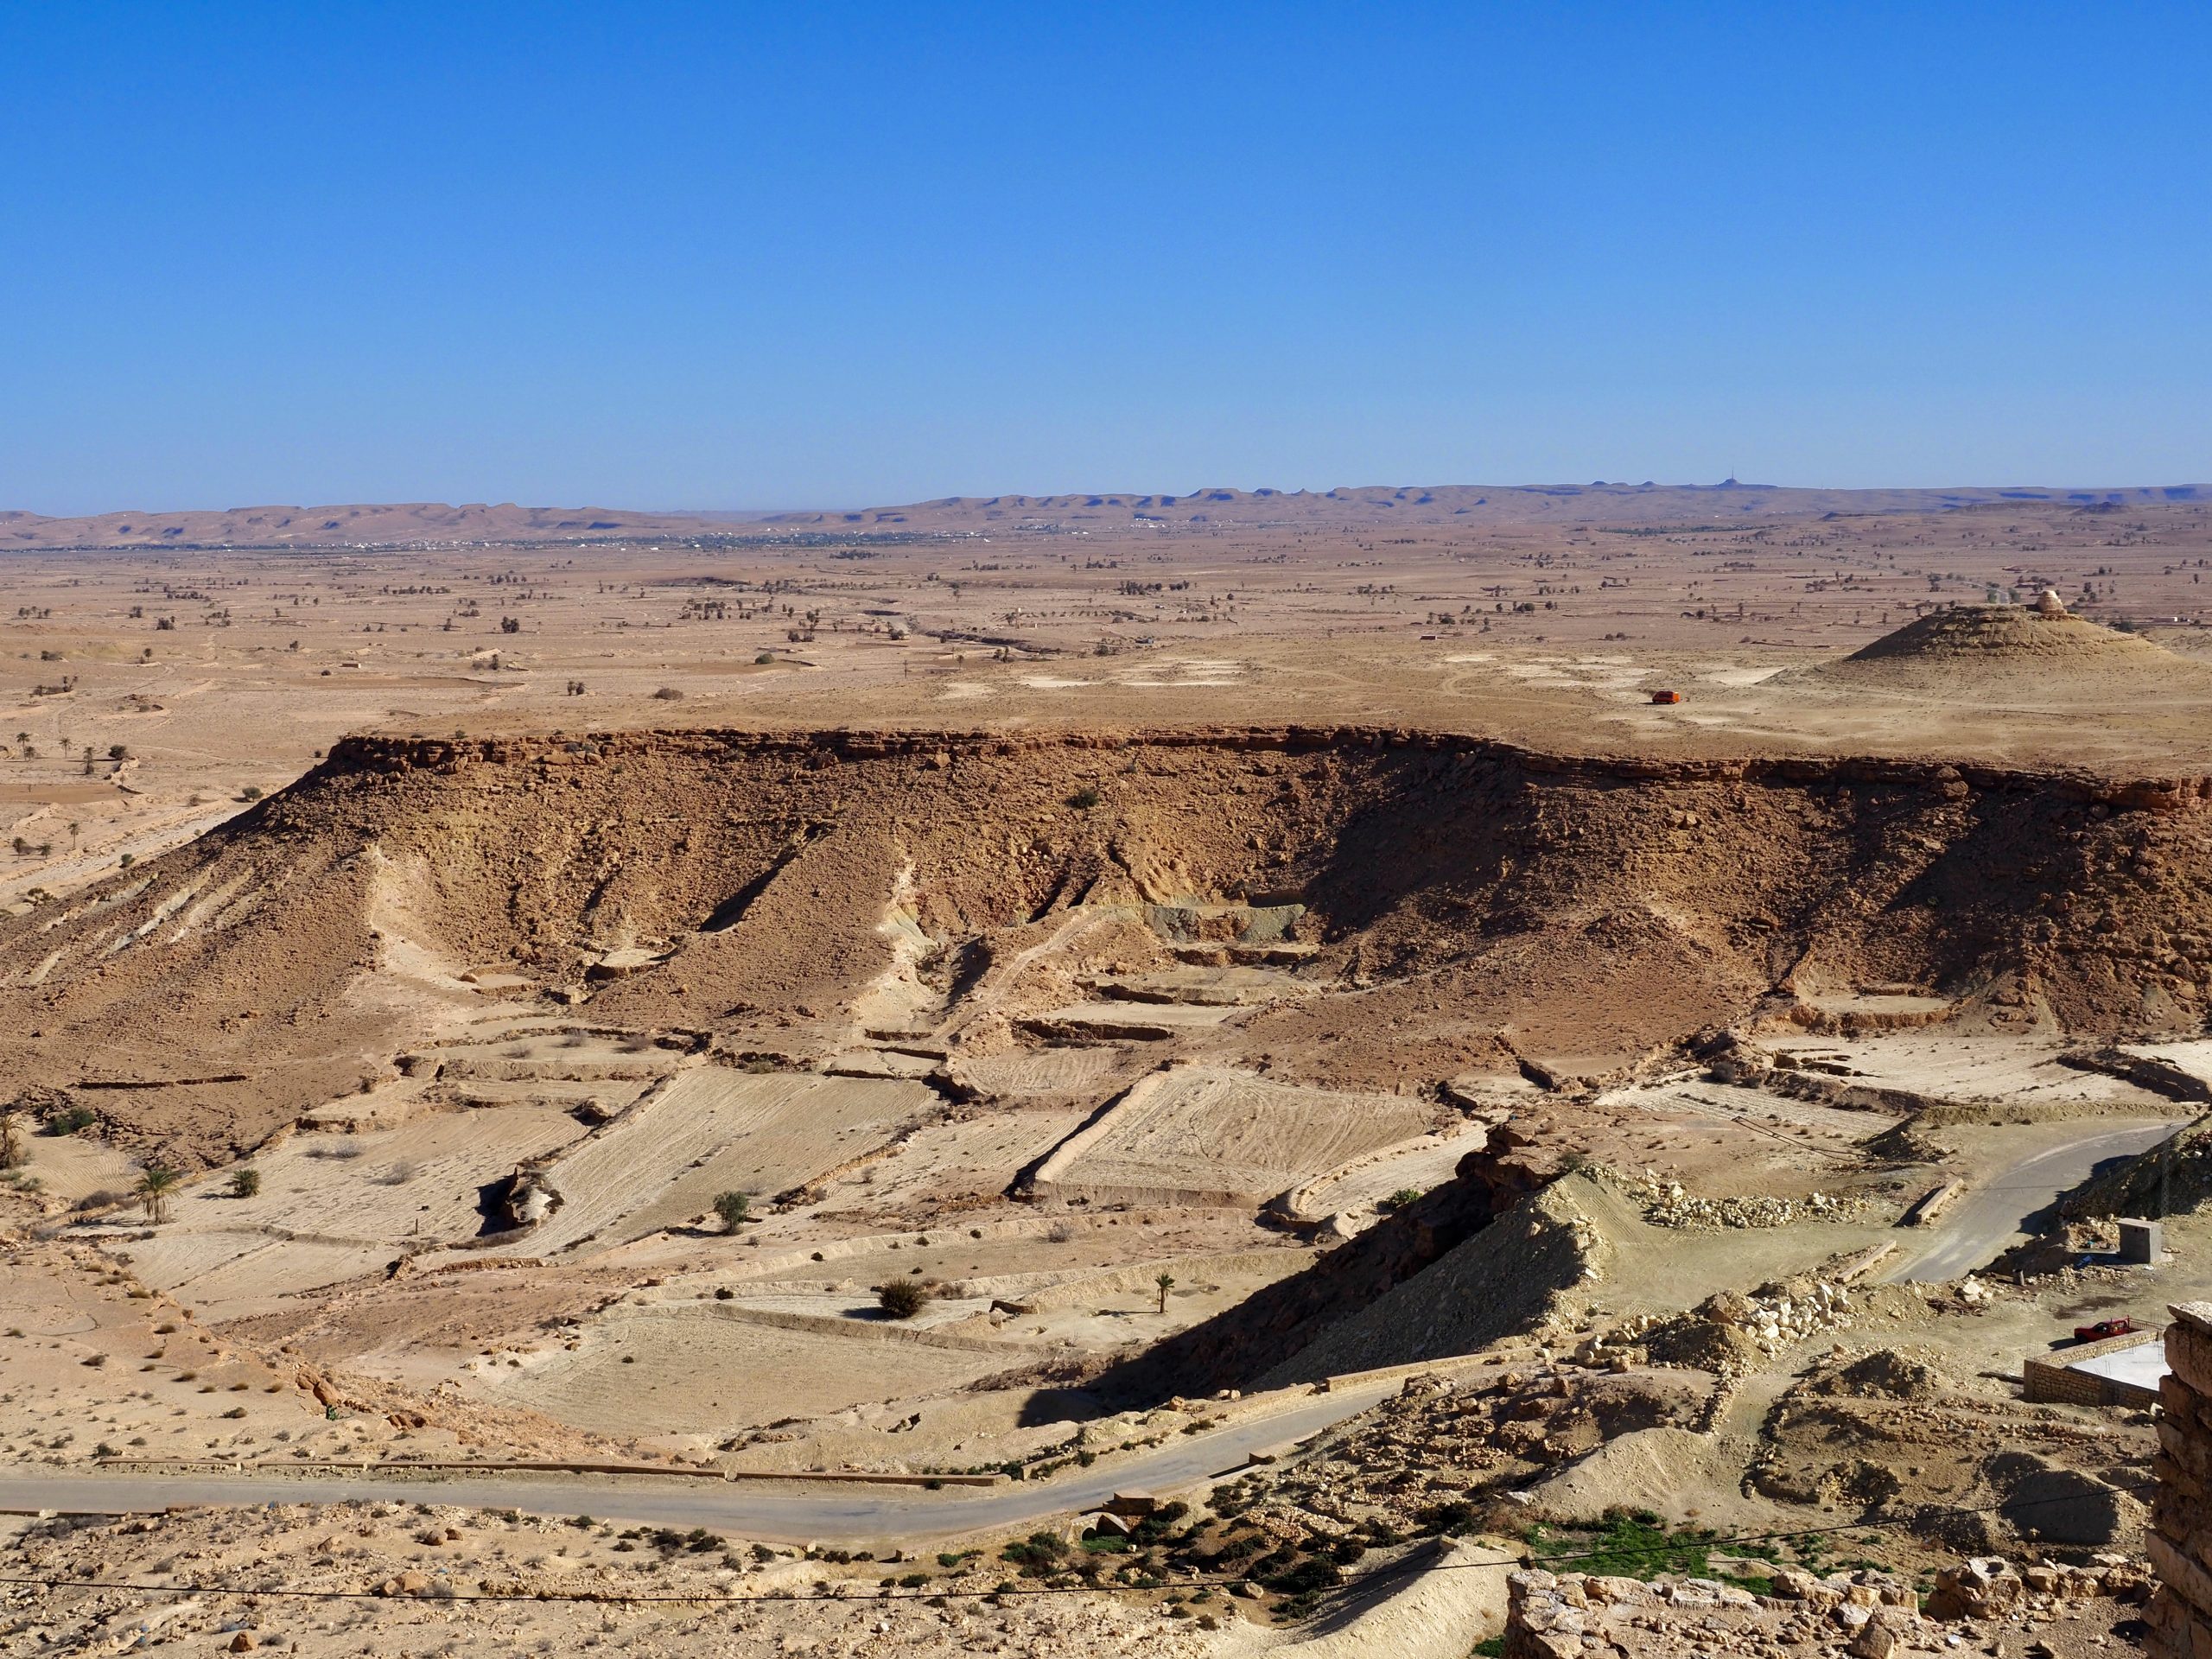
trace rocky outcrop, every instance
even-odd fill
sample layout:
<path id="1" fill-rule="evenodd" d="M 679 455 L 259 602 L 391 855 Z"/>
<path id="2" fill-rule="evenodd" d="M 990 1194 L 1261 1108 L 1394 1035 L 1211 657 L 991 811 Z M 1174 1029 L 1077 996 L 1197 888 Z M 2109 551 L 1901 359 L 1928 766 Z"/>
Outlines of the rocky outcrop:
<path id="1" fill-rule="evenodd" d="M 2007 1630 L 2044 1629 L 2053 1616 L 2102 1599 L 2124 1603 L 2140 1598 L 2147 1584 L 2145 1567 L 2122 1555 L 2101 1554 L 2089 1565 L 2036 1564 L 2022 1571 L 1997 1558 L 1977 1559 L 1940 1571 L 1923 1612 L 1910 1580 L 1866 1568 L 1819 1576 L 1797 1567 L 1777 1570 L 1766 1595 L 1709 1578 L 1653 1583 L 1618 1577 L 1524 1570 L 1510 1575 L 1503 1653 L 1510 1659 L 1565 1659 L 1594 1651 L 1637 1659 L 1660 1659 L 1688 1653 L 1782 1653 L 1885 1659 L 1914 1651 L 1960 1649 L 1962 1637 L 1942 1625 L 1971 1620 L 1986 1637 Z"/>
<path id="2" fill-rule="evenodd" d="M 2174 1304 L 2164 1340 L 2170 1371 L 2160 1382 L 2159 1451 L 2153 1465 L 2157 1481 L 2147 1549 L 2159 1583 L 2151 1605 L 2148 1650 L 2164 1659 L 2196 1659 L 2212 1651 L 2212 1302 Z"/>
<path id="3" fill-rule="evenodd" d="M 2083 770 L 2044 770 L 1879 757 L 1682 759 L 1551 753 L 1469 734 L 1378 727 L 1283 725 L 1007 733 L 982 730 L 876 729 L 654 731 L 447 739 L 372 734 L 349 737 L 333 747 L 322 771 L 395 773 L 420 769 L 443 772 L 474 764 L 607 765 L 648 753 L 741 758 L 756 756 L 828 761 L 907 757 L 945 768 L 962 760 L 992 760 L 1055 750 L 1216 748 L 1229 752 L 1439 753 L 1463 764 L 1503 764 L 1560 782 L 1738 783 L 1812 787 L 1866 785 L 1922 788 L 1950 800 L 1980 792 L 2055 791 L 2069 801 L 2123 811 L 2171 811 L 2212 807 L 2212 775 L 2118 779 Z"/>
<path id="4" fill-rule="evenodd" d="M 1249 1385 L 1315 1344 L 1327 1331 L 1365 1310 L 1478 1236 L 1497 1216 L 1556 1178 L 1564 1164 L 1559 1150 L 1538 1147 L 1523 1133 L 1507 1124 L 1491 1134 L 1489 1144 L 1461 1159 L 1454 1178 L 1332 1250 L 1306 1270 L 1271 1285 L 1229 1311 L 1160 1344 L 1141 1358 L 1104 1376 L 1099 1386 L 1114 1391 L 1198 1393 Z"/>
<path id="5" fill-rule="evenodd" d="M 690 731 L 346 739 L 316 771 L 188 845 L 0 925 L 0 1068 L 22 1083 L 75 1088 L 99 1055 L 103 1108 L 120 1140 L 191 1163 L 228 1154 L 378 1077 L 422 1039 L 397 996 L 364 994 L 405 961 L 512 975 L 514 994 L 591 1010 L 608 1026 L 729 1033 L 772 1052 L 810 1059 L 895 961 L 882 921 L 892 902 L 945 962 L 988 963 L 988 942 L 1079 906 L 1302 907 L 1299 970 L 1363 995 L 1291 998 L 1239 1014 L 1239 1027 L 1296 1083 L 1420 1091 L 1456 1075 L 1512 1071 L 1557 1081 L 1616 1077 L 1642 1057 L 1789 1001 L 1902 1002 L 1997 1027 L 2058 1026 L 2102 1034 L 2201 1030 L 2212 998 L 2212 783 L 1903 760 L 1755 756 L 1702 760 L 1546 753 L 1454 731 L 1287 725 L 1117 732 Z M 1009 1021 L 1051 1014 L 1051 1004 L 1007 1009 Z"/>

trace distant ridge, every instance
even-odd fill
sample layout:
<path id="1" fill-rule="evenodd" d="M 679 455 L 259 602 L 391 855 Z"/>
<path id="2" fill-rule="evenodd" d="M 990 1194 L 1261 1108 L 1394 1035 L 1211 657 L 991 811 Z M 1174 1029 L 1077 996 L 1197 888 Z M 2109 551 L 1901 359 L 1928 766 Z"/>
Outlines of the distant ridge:
<path id="1" fill-rule="evenodd" d="M 302 506 L 277 505 L 176 512 L 115 512 L 85 518 L 52 518 L 21 512 L 0 512 L 0 549 L 187 547 L 385 546 L 477 542 L 606 541 L 663 535 L 728 535 L 730 524 L 693 516 L 588 507 L 559 508 L 476 504 L 459 505 L 415 503 Z"/>
<path id="2" fill-rule="evenodd" d="M 2212 485 L 2082 489 L 2007 487 L 1828 490 L 1741 483 L 1732 479 L 1713 486 L 1643 484 L 1369 486 L 1316 492 L 1211 487 L 1182 493 L 1109 492 L 946 497 L 913 504 L 852 510 L 640 512 L 623 509 L 421 503 L 246 507 L 214 512 L 121 512 L 75 518 L 0 511 L 0 549 L 326 547 L 634 540 L 658 537 L 731 538 L 762 536 L 1160 531 L 1201 533 L 1221 528 L 1307 527 L 1330 529 L 1565 524 L 1688 528 L 1810 517 L 2004 509 L 2106 512 L 2178 503 L 2212 504 Z"/>
<path id="3" fill-rule="evenodd" d="M 944 498 L 899 506 L 765 514 L 757 523 L 761 529 L 898 532 L 1007 529 L 1069 531 L 1154 526 L 1172 529 L 1301 525 L 1321 527 L 1582 522 L 1618 525 L 1726 524 L 1765 518 L 1942 511 L 2004 506 L 2100 510 L 2183 502 L 2212 502 L 2212 486 L 2196 485 L 2091 489 L 2009 487 L 1830 490 L 1743 484 L 1731 480 L 1712 486 L 1596 482 L 1586 485 L 1345 486 L 1322 492 L 1212 487 L 1177 493 L 1112 492 Z"/>

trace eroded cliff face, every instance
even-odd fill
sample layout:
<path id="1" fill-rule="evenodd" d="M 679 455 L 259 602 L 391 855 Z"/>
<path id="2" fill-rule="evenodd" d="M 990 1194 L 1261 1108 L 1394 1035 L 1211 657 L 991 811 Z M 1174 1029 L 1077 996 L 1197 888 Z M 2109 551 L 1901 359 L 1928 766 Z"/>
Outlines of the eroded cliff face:
<path id="1" fill-rule="evenodd" d="M 1243 1055 L 1281 1077 L 1398 1088 L 1525 1062 L 1558 1077 L 1592 1076 L 1758 1007 L 1847 1020 L 1890 992 L 1915 994 L 1938 1017 L 2108 1033 L 2202 1029 L 2212 953 L 2212 779 L 2124 779 L 1884 760 L 1665 761 L 1540 754 L 1465 735 L 1375 729 L 1281 728 L 1123 734 L 647 732 L 487 741 L 357 737 L 297 784 L 188 847 L 0 926 L 1 1065 L 26 1084 L 159 1084 L 91 1092 L 118 1133 L 195 1159 L 223 1154 L 391 1067 L 426 1023 L 452 1017 L 493 968 L 591 1024 L 679 1029 L 798 1057 L 844 1039 L 886 975 L 918 974 L 947 1007 L 1060 917 L 1085 907 L 1295 900 L 1313 963 L 1343 994 L 1285 1001 L 1239 1017 Z M 956 1040 L 1010 1042 L 1002 1020 Z"/>

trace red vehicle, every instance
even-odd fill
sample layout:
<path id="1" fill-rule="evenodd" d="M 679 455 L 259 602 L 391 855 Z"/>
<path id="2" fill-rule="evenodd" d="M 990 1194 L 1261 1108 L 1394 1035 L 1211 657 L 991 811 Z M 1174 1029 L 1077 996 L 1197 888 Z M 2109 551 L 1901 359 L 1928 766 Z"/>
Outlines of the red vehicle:
<path id="1" fill-rule="evenodd" d="M 2134 1332 L 2137 1328 L 2131 1318 L 2119 1317 L 2075 1328 L 2074 1336 L 2078 1342 L 2094 1342 Z"/>

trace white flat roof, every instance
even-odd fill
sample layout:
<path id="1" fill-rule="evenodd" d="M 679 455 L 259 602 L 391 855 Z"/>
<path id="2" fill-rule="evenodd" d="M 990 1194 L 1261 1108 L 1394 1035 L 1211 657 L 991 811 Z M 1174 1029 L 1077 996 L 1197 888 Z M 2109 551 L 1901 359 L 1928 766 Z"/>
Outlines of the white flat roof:
<path id="1" fill-rule="evenodd" d="M 2133 1346 L 2085 1358 L 2068 1368 L 2125 1382 L 2155 1391 L 2168 1369 L 2163 1340 L 2153 1338 Z"/>

